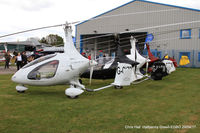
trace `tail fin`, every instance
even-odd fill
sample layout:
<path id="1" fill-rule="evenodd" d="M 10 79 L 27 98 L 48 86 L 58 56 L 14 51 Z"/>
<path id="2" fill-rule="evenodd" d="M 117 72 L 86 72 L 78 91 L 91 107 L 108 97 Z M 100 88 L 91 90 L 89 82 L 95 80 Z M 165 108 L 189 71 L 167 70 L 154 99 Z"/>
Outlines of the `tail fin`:
<path id="1" fill-rule="evenodd" d="M 80 59 L 84 59 L 86 58 L 82 56 L 77 50 L 74 45 L 72 38 L 72 31 L 71 27 L 69 23 L 66 23 L 65 28 L 64 26 L 65 36 L 66 41 L 64 45 L 64 53 L 68 55 L 69 58 Z"/>
<path id="2" fill-rule="evenodd" d="M 133 72 L 132 68 L 133 69 L 132 65 L 125 63 L 118 63 L 118 67 L 117 67 L 115 79 L 113 85 L 118 86 L 129 86 L 131 83 L 131 77 Z"/>
<path id="3" fill-rule="evenodd" d="M 135 61 L 128 58 L 122 50 L 122 47 L 119 42 L 119 38 L 118 35 L 115 39 L 115 42 L 114 40 L 116 47 L 117 45 L 117 56 L 116 56 L 114 61 L 111 66 L 112 67 L 110 68 L 115 67 L 119 64 L 117 64 L 118 62 L 123 63 L 127 63 L 133 65 L 131 66 L 135 66 L 139 64 L 139 63 Z"/>
<path id="4" fill-rule="evenodd" d="M 160 59 L 156 57 L 151 53 L 150 48 L 148 44 L 146 44 L 148 52 L 149 60 L 150 58 L 151 62 L 154 62 L 159 60 Z"/>

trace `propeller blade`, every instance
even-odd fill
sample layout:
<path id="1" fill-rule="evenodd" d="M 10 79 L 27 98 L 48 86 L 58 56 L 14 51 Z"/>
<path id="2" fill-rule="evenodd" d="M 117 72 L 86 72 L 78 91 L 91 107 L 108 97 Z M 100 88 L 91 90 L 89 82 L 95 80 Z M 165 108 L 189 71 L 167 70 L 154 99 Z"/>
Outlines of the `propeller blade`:
<path id="1" fill-rule="evenodd" d="M 149 56 L 147 55 L 146 61 L 147 59 L 146 64 L 146 77 L 148 75 L 147 72 L 148 72 L 148 68 L 149 62 L 148 63 Z"/>
<path id="2" fill-rule="evenodd" d="M 92 81 L 92 77 L 94 68 L 92 65 L 90 68 L 90 78 L 89 83 L 91 86 Z"/>
<path id="3" fill-rule="evenodd" d="M 95 56 L 94 51 L 93 49 L 91 52 L 90 68 L 90 78 L 89 83 L 91 86 L 93 72 L 95 64 L 96 65 L 97 64 L 94 60 L 95 57 L 93 56 Z"/>
<path id="4" fill-rule="evenodd" d="M 137 53 L 136 48 L 136 40 L 135 42 L 135 62 L 137 62 L 137 54 L 136 51 Z M 137 79 L 136 69 L 137 71 L 137 64 L 135 67 L 135 75 Z"/>

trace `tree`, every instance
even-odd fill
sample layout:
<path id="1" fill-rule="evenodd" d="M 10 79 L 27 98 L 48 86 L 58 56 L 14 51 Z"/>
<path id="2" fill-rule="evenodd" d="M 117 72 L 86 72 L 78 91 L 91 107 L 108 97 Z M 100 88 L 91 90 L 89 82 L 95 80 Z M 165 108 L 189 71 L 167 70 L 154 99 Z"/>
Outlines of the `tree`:
<path id="1" fill-rule="evenodd" d="M 42 39 L 38 42 L 48 44 L 45 38 L 46 37 L 42 37 Z"/>
<path id="2" fill-rule="evenodd" d="M 56 46 L 62 44 L 64 44 L 63 38 L 62 37 L 57 35 L 56 33 L 56 35 L 52 34 L 50 34 L 46 37 L 44 37 L 39 41 L 42 43 L 51 44 L 49 45 Z"/>

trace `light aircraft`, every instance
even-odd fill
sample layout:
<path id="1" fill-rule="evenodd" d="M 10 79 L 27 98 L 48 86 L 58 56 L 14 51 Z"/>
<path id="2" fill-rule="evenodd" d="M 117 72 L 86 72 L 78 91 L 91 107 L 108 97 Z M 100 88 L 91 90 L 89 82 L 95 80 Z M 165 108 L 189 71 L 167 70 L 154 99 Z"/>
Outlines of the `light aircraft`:
<path id="1" fill-rule="evenodd" d="M 138 65 L 134 67 L 135 71 L 133 72 L 136 73 L 131 76 L 132 78 L 132 82 L 138 80 L 139 80 L 145 77 L 146 76 L 148 75 L 143 75 L 140 70 L 141 70 L 141 69 L 146 63 L 146 68 L 148 68 L 148 62 L 149 62 L 151 61 L 147 58 L 144 58 L 144 57 L 140 55 L 136 47 L 136 44 L 137 40 L 131 36 L 131 37 L 130 41 L 131 45 L 130 55 L 127 55 L 128 58 L 139 63 Z"/>
<path id="2" fill-rule="evenodd" d="M 18 92 L 23 92 L 28 89 L 28 88 L 23 85 L 49 86 L 48 85 L 68 84 L 71 86 L 65 90 L 66 95 L 70 96 L 73 98 L 78 95 L 79 95 L 84 92 L 85 86 L 80 83 L 79 80 L 79 75 L 89 68 L 94 66 L 97 64 L 95 61 L 91 61 L 82 56 L 76 49 L 74 46 L 71 33 L 72 33 L 71 26 L 67 23 L 64 28 L 65 31 L 66 41 L 64 48 L 64 53 L 51 54 L 51 55 L 44 56 L 33 61 L 26 65 L 18 71 L 12 76 L 12 81 L 21 84 L 15 87 Z"/>
<path id="3" fill-rule="evenodd" d="M 166 58 L 160 59 L 159 58 L 154 56 L 151 52 L 150 49 L 149 44 L 146 44 L 148 52 L 148 56 L 151 61 L 149 63 L 149 71 L 151 74 L 151 78 L 155 80 L 161 80 L 162 78 L 163 77 L 167 75 L 172 73 L 172 72 L 176 70 L 177 65 L 176 60 L 170 57 Z"/>
<path id="4" fill-rule="evenodd" d="M 162 59 L 162 60 L 154 56 L 151 52 L 148 44 L 146 44 L 147 46 L 148 54 L 147 58 L 145 58 L 139 54 L 138 49 L 137 51 L 136 44 L 137 40 L 132 37 L 131 36 L 131 41 L 130 39 L 131 45 L 131 50 L 130 55 L 127 55 L 127 57 L 139 63 L 134 69 L 135 69 L 135 73 L 132 77 L 132 82 L 138 80 L 139 80 L 147 76 L 147 75 L 143 75 L 140 70 L 142 69 L 140 68 L 146 67 L 146 74 L 147 74 L 149 66 L 150 67 L 152 67 L 151 76 L 152 79 L 162 79 L 162 77 L 167 75 L 176 70 L 175 67 L 176 66 L 177 66 L 175 59 L 170 58 L 172 57 Z"/>

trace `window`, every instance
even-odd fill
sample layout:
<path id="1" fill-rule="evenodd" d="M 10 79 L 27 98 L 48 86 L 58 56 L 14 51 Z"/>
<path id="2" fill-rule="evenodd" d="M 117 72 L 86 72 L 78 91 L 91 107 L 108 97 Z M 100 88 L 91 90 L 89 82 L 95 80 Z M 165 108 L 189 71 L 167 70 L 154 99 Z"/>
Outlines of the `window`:
<path id="1" fill-rule="evenodd" d="M 180 31 L 180 38 L 183 39 L 191 39 L 191 29 L 184 29 Z"/>
<path id="2" fill-rule="evenodd" d="M 199 30 L 199 40 L 200 38 L 200 28 Z"/>
<path id="3" fill-rule="evenodd" d="M 189 59 L 190 61 L 190 52 L 180 52 L 179 55 L 179 59 L 181 59 L 181 56 L 187 56 Z"/>
<path id="4" fill-rule="evenodd" d="M 159 51 L 157 53 L 157 57 L 161 59 L 162 53 L 163 52 Z"/>
<path id="5" fill-rule="evenodd" d="M 180 52 L 179 55 L 179 65 L 183 67 L 188 64 L 190 64 L 191 60 L 190 62 L 190 52 Z"/>
<path id="6" fill-rule="evenodd" d="M 200 51 L 198 54 L 198 62 L 200 62 Z"/>
<path id="7" fill-rule="evenodd" d="M 161 60 L 162 52 L 161 51 L 153 50 L 151 50 L 152 54 L 156 57 L 160 58 Z"/>
<path id="8" fill-rule="evenodd" d="M 37 59 L 29 63 L 22 68 L 26 68 L 41 62 L 48 59 L 52 58 L 56 56 L 56 54 L 49 54 L 51 55 L 44 56 Z"/>
<path id="9" fill-rule="evenodd" d="M 36 68 L 28 74 L 28 79 L 34 80 L 47 79 L 51 78 L 55 76 L 56 72 L 59 62 L 58 60 L 53 60 L 55 61 L 51 61 L 40 66 Z"/>

